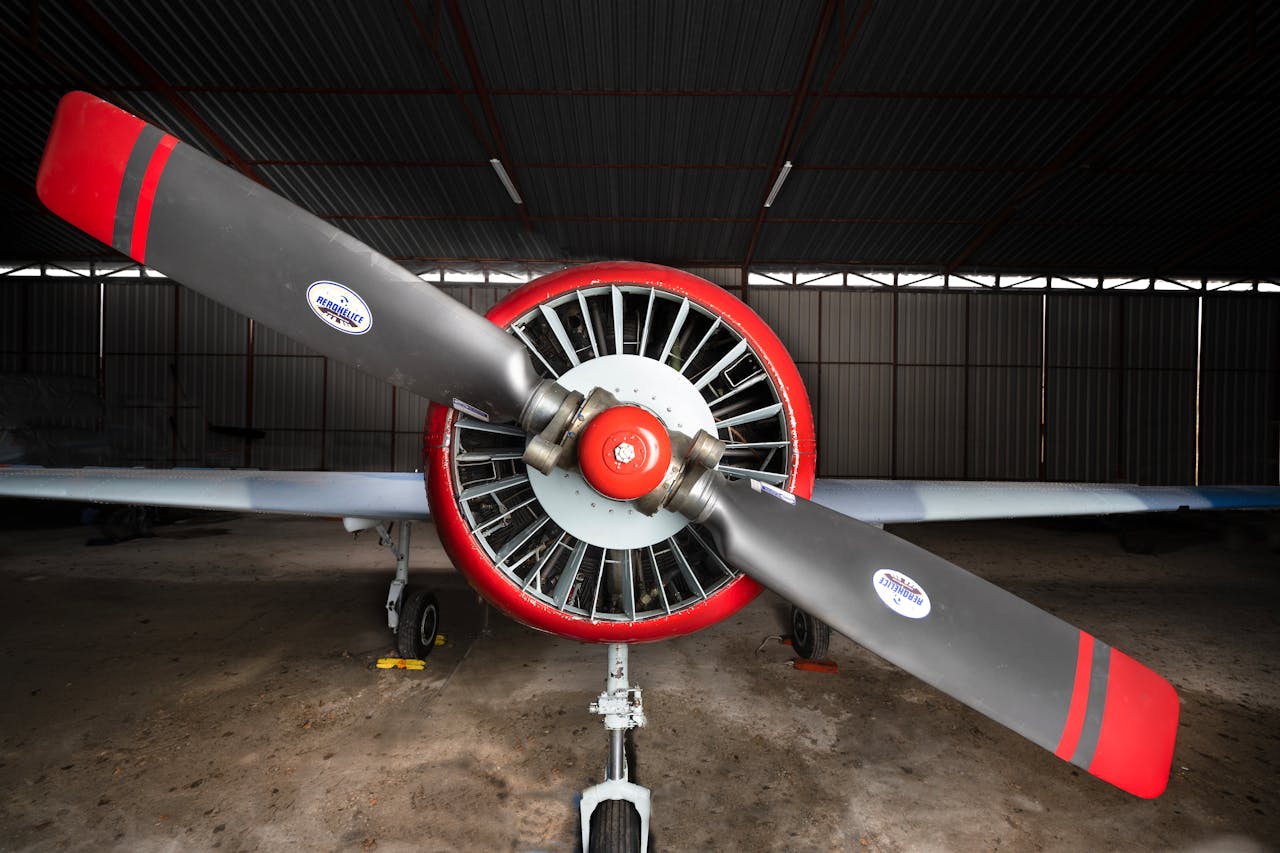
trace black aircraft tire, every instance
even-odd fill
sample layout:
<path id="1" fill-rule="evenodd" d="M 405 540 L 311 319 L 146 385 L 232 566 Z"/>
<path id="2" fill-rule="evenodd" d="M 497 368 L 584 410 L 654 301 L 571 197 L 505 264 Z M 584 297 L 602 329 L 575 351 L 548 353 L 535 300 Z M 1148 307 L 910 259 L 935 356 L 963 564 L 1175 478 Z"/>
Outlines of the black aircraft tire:
<path id="1" fill-rule="evenodd" d="M 425 659 L 433 650 L 439 627 L 439 610 L 436 598 L 432 593 L 426 590 L 406 591 L 399 617 L 397 632 L 397 648 L 401 657 L 412 659 Z"/>
<path id="2" fill-rule="evenodd" d="M 792 645 L 799 657 L 807 659 L 826 659 L 830 637 L 830 626 L 798 608 L 792 607 Z"/>
<path id="3" fill-rule="evenodd" d="M 625 800 L 607 800 L 600 803 L 592 813 L 590 843 L 588 853 L 640 853 L 640 818 L 633 804 Z"/>

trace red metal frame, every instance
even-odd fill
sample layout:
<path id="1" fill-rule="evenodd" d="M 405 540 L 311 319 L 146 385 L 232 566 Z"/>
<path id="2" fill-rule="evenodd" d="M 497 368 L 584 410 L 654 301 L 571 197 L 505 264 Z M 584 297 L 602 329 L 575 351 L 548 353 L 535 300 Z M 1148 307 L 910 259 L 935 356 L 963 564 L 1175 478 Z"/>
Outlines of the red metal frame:
<path id="1" fill-rule="evenodd" d="M 585 642 L 649 642 L 694 632 L 731 616 L 756 597 L 762 588 L 744 575 L 734 580 L 705 600 L 671 614 L 639 622 L 592 621 L 579 615 L 564 613 L 522 592 L 492 562 L 471 534 L 456 502 L 450 459 L 454 411 L 434 404 L 429 411 L 424 439 L 424 469 L 431 512 L 447 554 L 479 594 L 514 619 L 535 628 Z M 816 444 L 811 409 L 801 378 L 783 344 L 757 314 L 722 288 L 686 272 L 647 263 L 611 262 L 575 267 L 533 280 L 494 306 L 486 316 L 503 328 L 544 301 L 577 289 L 612 283 L 630 283 L 650 286 L 685 297 L 718 315 L 751 344 L 778 392 L 794 441 L 787 489 L 806 498 L 812 494 L 816 466 Z"/>
<path id="2" fill-rule="evenodd" d="M 747 272 L 753 260 L 768 209 L 764 205 L 778 178 L 791 145 L 804 104 L 809 95 L 808 88 L 815 70 L 820 51 L 836 9 L 835 0 L 828 0 L 821 13 L 818 28 L 812 43 L 801 80 L 794 94 L 791 110 L 773 163 L 766 178 L 760 205 L 756 213 L 752 233 L 741 263 L 744 298 Z"/>
<path id="3" fill-rule="evenodd" d="M 110 47 L 132 67 L 204 136 L 206 140 L 226 158 L 233 167 L 249 178 L 265 186 L 269 186 L 230 143 L 210 125 L 203 115 L 199 112 L 166 81 L 144 55 L 140 52 L 112 26 L 110 22 L 87 0 L 72 0 L 71 6 L 86 23 L 97 31 Z"/>

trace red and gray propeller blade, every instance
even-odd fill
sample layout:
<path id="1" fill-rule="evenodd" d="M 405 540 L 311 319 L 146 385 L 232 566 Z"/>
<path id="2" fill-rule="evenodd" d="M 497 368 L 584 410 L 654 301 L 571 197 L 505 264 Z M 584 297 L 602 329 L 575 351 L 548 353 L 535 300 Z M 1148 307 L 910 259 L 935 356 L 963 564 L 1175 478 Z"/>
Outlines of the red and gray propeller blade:
<path id="1" fill-rule="evenodd" d="M 708 480 L 711 496 L 700 520 L 709 528 L 727 562 L 865 647 L 944 692 L 1100 778 L 1140 797 L 1158 797 L 1168 782 L 1180 705 L 1173 687 L 1158 674 L 1079 629 L 943 559 L 882 530 L 758 482 Z"/>
<path id="2" fill-rule="evenodd" d="M 74 92 L 62 98 L 37 178 L 38 195 L 53 212 L 122 253 L 333 358 L 437 401 L 479 414 L 520 418 L 542 384 L 522 344 L 372 249 L 143 121 L 89 94 Z M 1083 632 L 927 551 L 861 522 L 759 483 L 736 482 L 707 473 L 709 497 L 702 520 L 711 530 L 728 562 L 881 656 L 1091 773 L 1138 796 L 1155 797 L 1167 784 L 1179 709 L 1176 692 L 1161 676 Z"/>
<path id="3" fill-rule="evenodd" d="M 364 244 L 161 130 L 92 95 L 75 91 L 61 98 L 36 180 L 39 197 L 55 214 L 126 255 L 322 353 L 433 400 L 490 415 L 518 418 L 540 380 L 522 343 Z"/>

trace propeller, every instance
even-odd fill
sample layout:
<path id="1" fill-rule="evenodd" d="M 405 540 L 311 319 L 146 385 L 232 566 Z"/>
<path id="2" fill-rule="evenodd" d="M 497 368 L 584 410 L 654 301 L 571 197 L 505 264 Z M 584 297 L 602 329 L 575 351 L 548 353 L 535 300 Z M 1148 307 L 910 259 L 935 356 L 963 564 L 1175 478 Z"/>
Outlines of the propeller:
<path id="1" fill-rule="evenodd" d="M 474 416 L 516 418 L 527 431 L 576 437 L 592 417 L 626 408 L 606 394 L 573 399 L 557 384 L 540 379 L 521 343 L 365 245 L 152 126 L 91 95 L 73 91 L 59 105 L 36 183 L 40 198 L 58 215 L 121 252 L 327 355 Z M 645 455 L 628 422 L 595 436 L 583 432 L 583 445 L 598 457 L 583 472 L 632 493 L 627 475 L 662 482 L 647 498 L 681 484 L 674 507 L 709 528 L 727 562 L 886 659 L 1090 773 L 1140 797 L 1155 797 L 1167 784 L 1180 706 L 1175 691 L 1161 676 L 1104 643 L 964 570 L 891 534 L 757 481 L 730 482 L 709 467 L 711 437 L 650 436 L 680 453 Z M 677 467 L 662 475 L 670 458 Z M 593 400 L 606 402 L 588 413 Z"/>
<path id="2" fill-rule="evenodd" d="M 866 648 L 1057 755 L 1128 792 L 1147 798 L 1158 796 L 1167 784 L 1179 714 L 1179 700 L 1172 686 L 1158 674 L 1084 632 L 967 571 L 886 531 L 757 481 L 729 482 L 720 476 L 706 476 L 706 499 L 698 519 L 710 530 L 726 561 Z"/>
<path id="3" fill-rule="evenodd" d="M 38 196 L 55 214 L 124 254 L 312 348 L 374 376 L 479 417 L 519 419 L 542 383 L 522 343 L 366 245 L 150 124 L 86 92 L 70 92 L 59 103 L 37 177 Z"/>

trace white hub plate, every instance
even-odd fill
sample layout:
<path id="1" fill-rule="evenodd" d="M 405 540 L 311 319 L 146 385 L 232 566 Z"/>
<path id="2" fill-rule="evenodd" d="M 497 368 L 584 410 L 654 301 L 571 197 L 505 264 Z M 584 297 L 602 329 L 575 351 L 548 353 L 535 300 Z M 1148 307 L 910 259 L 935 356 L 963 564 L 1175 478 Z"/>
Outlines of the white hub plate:
<path id="1" fill-rule="evenodd" d="M 689 521 L 683 516 L 664 509 L 654 516 L 647 516 L 637 510 L 632 501 L 617 501 L 604 497 L 589 486 L 578 471 L 555 470 L 548 476 L 528 467 L 532 488 L 543 508 L 553 521 L 574 536 L 594 546 L 621 549 L 645 547 L 665 540 L 683 528 Z M 564 374 L 557 380 L 562 386 L 586 394 L 598 386 L 612 393 L 622 402 L 633 404 L 652 412 L 668 429 L 694 436 L 701 428 L 717 436 L 715 421 L 707 404 L 690 380 L 671 367 L 641 356 L 624 354 L 604 356 L 584 362 Z"/>

